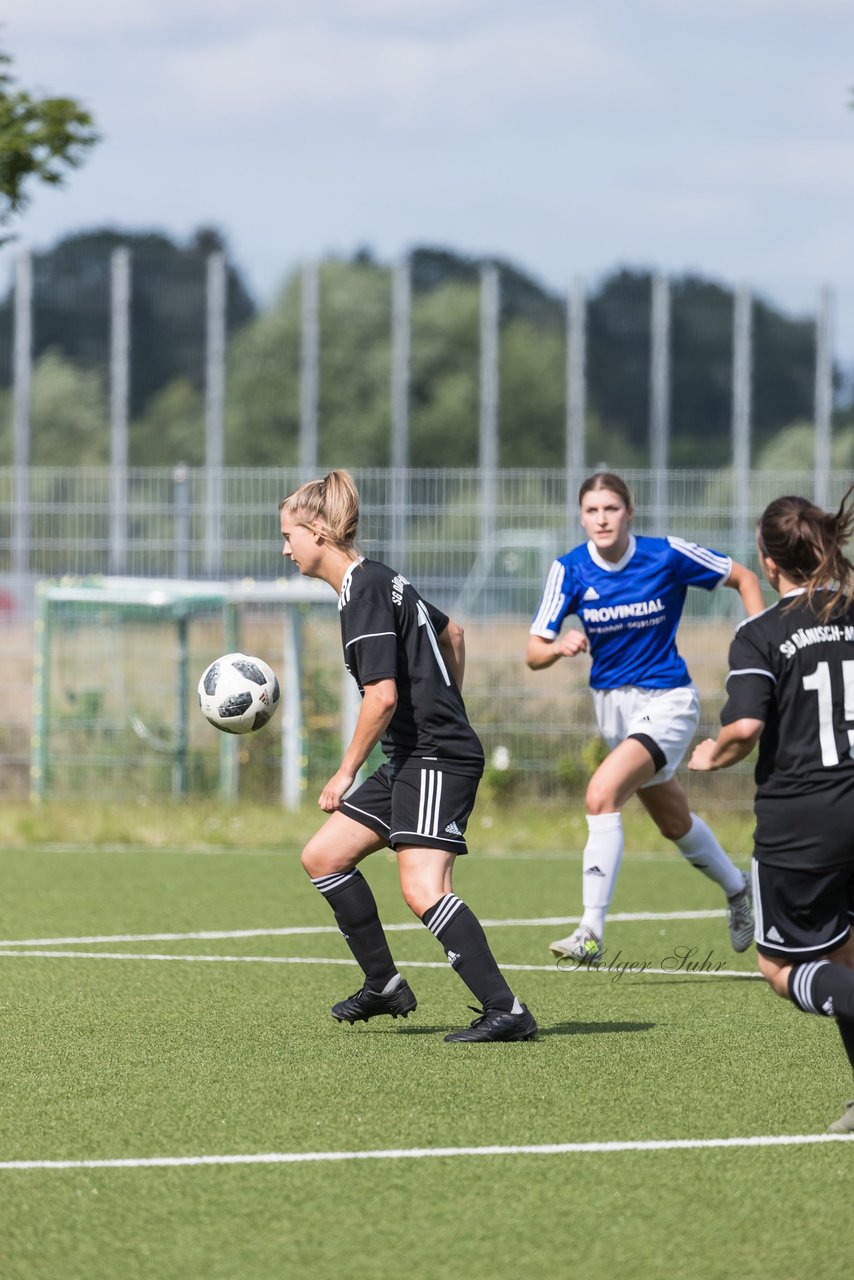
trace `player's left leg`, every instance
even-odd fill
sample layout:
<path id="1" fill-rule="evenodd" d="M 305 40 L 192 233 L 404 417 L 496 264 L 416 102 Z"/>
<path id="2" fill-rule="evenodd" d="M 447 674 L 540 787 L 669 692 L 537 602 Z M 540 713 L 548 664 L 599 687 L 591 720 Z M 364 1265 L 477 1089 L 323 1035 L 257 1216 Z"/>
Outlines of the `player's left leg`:
<path id="1" fill-rule="evenodd" d="M 854 936 L 850 932 L 840 945 L 818 955 L 821 944 L 809 946 L 821 936 L 817 930 L 815 939 L 797 931 L 803 920 L 805 908 L 809 908 L 811 918 L 820 922 L 825 937 L 839 937 L 847 932 L 846 918 L 854 919 L 854 873 L 847 880 L 845 871 L 802 875 L 793 869 L 765 868 L 754 861 L 758 911 L 763 928 L 757 932 L 757 939 L 780 933 L 795 940 L 794 955 L 773 954 L 774 946 L 769 947 L 767 941 L 759 941 L 758 964 L 760 971 L 775 993 L 806 1013 L 835 1019 L 846 1056 L 854 1072 Z M 854 1134 L 854 1101 L 850 1101 L 843 1115 L 829 1126 L 829 1132 Z M 839 896 L 840 885 L 847 896 L 848 908 L 840 910 Z M 790 919 L 797 921 L 791 929 L 786 927 Z M 793 905 L 794 918 L 789 913 Z"/>
<path id="2" fill-rule="evenodd" d="M 728 922 L 732 946 L 738 953 L 747 950 L 753 938 L 753 919 L 750 877 L 737 868 L 721 846 L 709 826 L 695 813 L 691 812 L 685 792 L 674 776 L 663 782 L 650 784 L 638 791 L 639 798 L 662 834 L 674 842 L 682 855 L 688 862 L 721 887 L 726 895 L 728 906 Z"/>

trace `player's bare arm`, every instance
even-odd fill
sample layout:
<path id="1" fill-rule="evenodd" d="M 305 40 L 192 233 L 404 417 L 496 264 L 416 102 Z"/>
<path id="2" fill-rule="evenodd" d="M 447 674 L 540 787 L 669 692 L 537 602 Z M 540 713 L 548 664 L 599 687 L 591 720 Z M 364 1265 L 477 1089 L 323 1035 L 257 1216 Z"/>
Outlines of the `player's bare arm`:
<path id="1" fill-rule="evenodd" d="M 438 637 L 439 644 L 446 664 L 458 688 L 462 689 L 465 670 L 465 640 L 463 627 L 451 619 L 446 627 Z"/>
<path id="2" fill-rule="evenodd" d="M 722 727 L 717 739 L 706 739 L 695 748 L 689 761 L 688 768 L 694 771 L 713 771 L 731 766 L 748 756 L 760 738 L 765 723 L 759 720 L 744 718 Z"/>
<path id="3" fill-rule="evenodd" d="M 543 669 L 552 665 L 561 658 L 575 656 L 588 650 L 588 641 L 583 632 L 571 629 L 552 640 L 536 635 L 529 635 L 526 653 L 526 665 L 533 670 Z"/>
<path id="4" fill-rule="evenodd" d="M 737 590 L 740 596 L 747 616 L 751 617 L 763 611 L 766 608 L 759 579 L 755 573 L 737 562 L 733 561 L 730 574 L 724 585 Z"/>
<path id="5" fill-rule="evenodd" d="M 359 769 L 384 733 L 394 714 L 397 704 L 397 687 L 394 679 L 383 679 L 366 685 L 357 721 L 352 738 L 339 768 L 323 789 L 318 801 L 319 807 L 326 812 L 338 810 L 344 797 L 352 786 Z"/>

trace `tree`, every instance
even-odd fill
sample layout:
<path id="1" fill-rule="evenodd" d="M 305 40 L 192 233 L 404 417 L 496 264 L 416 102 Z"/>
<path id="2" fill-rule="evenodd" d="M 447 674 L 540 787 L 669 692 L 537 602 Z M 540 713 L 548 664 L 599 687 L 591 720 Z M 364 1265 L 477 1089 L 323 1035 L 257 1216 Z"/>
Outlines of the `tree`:
<path id="1" fill-rule="evenodd" d="M 730 429 L 732 392 L 733 296 L 729 289 L 700 277 L 688 275 L 671 280 L 671 415 L 672 421 L 671 464 L 675 466 L 725 466 L 731 454 Z M 608 277 L 591 296 L 588 323 L 589 402 L 609 432 L 616 431 L 635 451 L 638 463 L 616 454 L 609 458 L 614 466 L 643 465 L 648 455 L 649 426 L 652 274 L 621 270 Z M 815 372 L 815 336 L 813 320 L 786 317 L 759 298 L 753 301 L 753 370 L 752 403 L 754 438 L 758 448 L 791 422 L 812 416 Z"/>
<path id="2" fill-rule="evenodd" d="M 109 461 L 108 395 L 104 377 L 96 370 L 82 369 L 53 351 L 45 353 L 34 367 L 31 393 L 32 463 L 37 466 L 70 467 L 81 465 L 103 465 Z M 5 466 L 12 462 L 11 433 L 5 432 L 0 435 L 0 465 Z M 0 409 L 7 422 L 11 415 L 11 392 L 3 390 L 0 394 Z"/>
<path id="3" fill-rule="evenodd" d="M 7 225 L 13 216 L 23 210 L 29 201 L 29 179 L 34 178 L 53 186 L 63 185 L 66 169 L 80 167 L 88 150 L 99 140 L 92 116 L 76 100 L 65 97 L 37 97 L 18 87 L 9 69 L 13 59 L 0 49 L 0 227 Z M 0 235 L 0 244 L 13 237 Z"/>
<path id="4" fill-rule="evenodd" d="M 150 400 L 175 379 L 188 379 L 198 389 L 205 383 L 206 273 L 208 257 L 218 251 L 226 254 L 226 325 L 229 336 L 255 314 L 255 305 L 218 230 L 199 227 L 184 245 L 159 232 L 125 232 L 111 227 L 68 234 L 47 251 L 33 254 L 34 356 L 53 349 L 83 367 L 104 370 L 109 361 L 111 256 L 114 250 L 127 247 L 131 255 L 131 414 L 135 417 L 145 413 Z M 12 290 L 0 303 L 0 319 L 12 312 Z M 0 357 L 0 386 L 8 382 L 12 373 Z"/>

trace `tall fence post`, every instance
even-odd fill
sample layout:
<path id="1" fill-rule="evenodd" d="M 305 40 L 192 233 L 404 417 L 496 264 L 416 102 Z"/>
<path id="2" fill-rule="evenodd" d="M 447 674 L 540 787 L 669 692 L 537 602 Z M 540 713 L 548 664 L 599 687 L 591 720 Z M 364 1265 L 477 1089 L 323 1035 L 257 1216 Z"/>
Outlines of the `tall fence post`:
<path id="1" fill-rule="evenodd" d="M 404 567 L 408 537 L 409 480 L 407 473 L 410 463 L 409 418 L 409 401 L 411 342 L 411 269 L 408 257 L 404 257 L 393 269 L 392 290 L 391 444 L 390 457 L 392 469 L 391 484 L 391 548 L 390 563 L 396 567 Z"/>
<path id="2" fill-rule="evenodd" d="M 15 284 L 14 311 L 13 414 L 13 451 L 14 485 L 12 531 L 12 570 L 17 577 L 24 577 L 30 566 L 30 491 L 31 423 L 30 419 L 32 376 L 32 313 L 33 291 L 32 259 L 29 251 L 23 249 L 17 258 Z"/>
<path id="3" fill-rule="evenodd" d="M 174 519 L 174 576 L 178 579 L 185 579 L 189 576 L 190 560 L 190 525 L 189 470 L 186 464 L 181 462 L 174 467 L 172 471 Z"/>
<path id="4" fill-rule="evenodd" d="M 123 575 L 127 568 L 128 523 L 128 497 L 130 350 L 131 258 L 129 248 L 119 246 L 111 255 L 110 355 L 110 425 L 111 435 L 110 510 L 110 545 L 109 556 L 110 572 Z"/>
<path id="5" fill-rule="evenodd" d="M 732 387 L 731 420 L 733 485 L 733 544 L 735 553 L 740 560 L 750 559 L 751 499 L 750 470 L 751 466 L 752 408 L 751 399 L 753 372 L 752 296 L 749 289 L 743 285 L 735 290 L 733 309 Z"/>
<path id="6" fill-rule="evenodd" d="M 481 270 L 480 355 L 480 400 L 479 455 L 481 500 L 480 505 L 480 544 L 482 552 L 488 554 L 493 545 L 496 519 L 498 448 L 500 286 L 498 270 L 494 264 L 485 264 Z"/>
<path id="7" fill-rule="evenodd" d="M 575 495 L 580 487 L 586 462 L 586 340 L 587 306 L 585 285 L 581 276 L 575 276 L 567 300 L 566 429 L 565 451 L 567 540 L 571 540 L 576 527 Z"/>
<path id="8" fill-rule="evenodd" d="M 283 666 L 281 734 L 281 797 L 284 808 L 295 812 L 300 806 L 305 776 L 305 750 L 302 707 L 301 669 L 302 647 L 302 623 L 299 606 L 289 605 L 284 609 L 283 626 Z"/>
<path id="9" fill-rule="evenodd" d="M 820 290 L 816 321 L 815 362 L 815 501 L 818 506 L 826 509 L 829 499 L 829 479 L 831 464 L 831 451 L 833 384 L 832 351 L 833 296 L 829 287 L 824 287 Z"/>
<path id="10" fill-rule="evenodd" d="M 316 263 L 306 263 L 303 267 L 301 277 L 301 339 L 300 362 L 300 409 L 299 466 L 301 478 L 306 479 L 316 474 L 318 462 L 319 353 L 320 349 L 319 300 L 319 269 Z"/>
<path id="11" fill-rule="evenodd" d="M 222 573 L 222 562 L 224 503 L 224 462 L 225 364 L 227 283 L 225 254 L 218 251 L 210 255 L 207 261 L 206 286 L 205 439 L 206 504 L 205 517 L 205 571 L 209 578 Z"/>
<path id="12" fill-rule="evenodd" d="M 653 473 L 653 494 L 652 498 L 653 526 L 657 533 L 663 533 L 669 520 L 669 499 L 667 469 L 669 460 L 671 384 L 670 349 L 671 324 L 669 280 L 663 275 L 656 275 L 652 283 L 651 313 L 650 402 L 650 460 Z"/>

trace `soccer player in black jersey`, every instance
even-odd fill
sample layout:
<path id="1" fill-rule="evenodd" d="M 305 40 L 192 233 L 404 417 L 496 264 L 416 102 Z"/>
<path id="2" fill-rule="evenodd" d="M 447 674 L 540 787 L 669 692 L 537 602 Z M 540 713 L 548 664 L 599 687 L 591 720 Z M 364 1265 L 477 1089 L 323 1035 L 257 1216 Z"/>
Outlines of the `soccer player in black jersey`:
<path id="1" fill-rule="evenodd" d="M 363 696 L 355 730 L 338 769 L 322 790 L 318 804 L 330 816 L 302 852 L 303 866 L 328 903 L 365 979 L 361 990 L 332 1007 L 333 1018 L 353 1024 L 381 1014 L 406 1017 L 416 1006 L 416 997 L 395 966 L 371 890 L 357 866 L 368 855 L 386 846 L 396 851 L 403 899 L 442 944 L 450 963 L 483 1007 L 470 1027 L 444 1037 L 449 1041 L 482 1042 L 528 1040 L 536 1036 L 537 1022 L 510 989 L 493 956 L 477 916 L 452 891 L 454 858 L 466 852 L 465 832 L 484 765 L 482 745 L 468 721 L 461 693 L 464 668 L 463 629 L 426 601 L 402 575 L 361 555 L 356 546 L 359 494 L 347 471 L 337 470 L 299 487 L 280 503 L 283 552 L 304 575 L 324 580 L 337 591 L 345 663 Z M 358 788 L 351 792 L 358 771 L 378 741 L 388 760 Z"/>
<path id="2" fill-rule="evenodd" d="M 759 969 L 775 992 L 809 1014 L 835 1018 L 848 1059 L 854 1069 L 854 855 L 854 568 L 842 550 L 854 530 L 853 485 L 835 514 L 826 513 L 803 497 L 786 496 L 769 504 L 756 530 L 760 559 L 767 580 L 781 597 L 777 604 L 740 625 L 731 644 L 726 703 L 721 713 L 722 728 L 716 740 L 708 739 L 695 748 L 688 767 L 697 771 L 724 768 L 746 757 L 758 740 L 753 875 Z M 854 1102 L 829 1128 L 832 1133 L 854 1133 Z"/>

